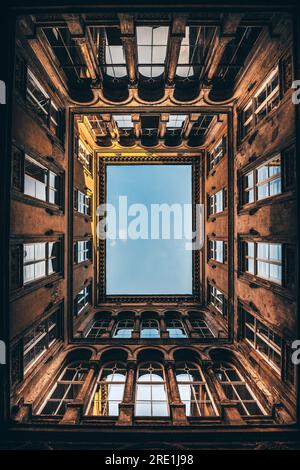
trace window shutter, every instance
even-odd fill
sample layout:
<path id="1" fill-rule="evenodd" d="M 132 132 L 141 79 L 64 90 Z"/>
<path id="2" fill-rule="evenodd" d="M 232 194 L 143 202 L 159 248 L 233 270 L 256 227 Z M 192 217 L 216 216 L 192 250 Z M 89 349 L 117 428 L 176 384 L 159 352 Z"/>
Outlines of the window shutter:
<path id="1" fill-rule="evenodd" d="M 76 188 L 74 191 L 74 209 L 77 210 L 78 210 L 78 191 Z"/>
<path id="2" fill-rule="evenodd" d="M 285 245 L 284 248 L 284 286 L 290 289 L 293 290 L 295 289 L 296 262 L 295 261 L 296 255 L 296 251 L 295 246 L 289 245 Z"/>
<path id="3" fill-rule="evenodd" d="M 224 188 L 223 191 L 223 207 L 224 209 L 227 208 L 227 188 Z"/>
<path id="4" fill-rule="evenodd" d="M 10 247 L 10 277 L 11 289 L 13 290 L 18 288 L 22 286 L 22 274 L 23 270 L 22 265 L 23 254 L 22 245 L 15 245 Z"/>
<path id="5" fill-rule="evenodd" d="M 13 189 L 23 192 L 24 188 L 24 152 L 19 148 L 13 145 L 12 150 L 12 185 Z"/>
<path id="6" fill-rule="evenodd" d="M 238 148 L 242 140 L 243 136 L 242 132 L 243 126 L 242 118 L 243 116 L 242 110 L 239 107 L 237 110 L 237 138 L 236 136 L 237 141 L 236 143 Z"/>
<path id="7" fill-rule="evenodd" d="M 295 184 L 296 177 L 295 176 L 295 159 L 296 157 L 295 146 L 292 146 L 285 150 L 282 155 L 283 157 L 283 176 L 284 190 L 286 191 L 291 189 L 294 188 Z"/>
<path id="8" fill-rule="evenodd" d="M 228 255 L 228 247 L 227 242 L 224 242 L 223 247 L 224 247 L 223 258 L 223 262 L 226 263 L 227 263 Z"/>
<path id="9" fill-rule="evenodd" d="M 77 263 L 78 261 L 78 245 L 76 242 L 73 244 L 74 256 L 74 263 Z"/>

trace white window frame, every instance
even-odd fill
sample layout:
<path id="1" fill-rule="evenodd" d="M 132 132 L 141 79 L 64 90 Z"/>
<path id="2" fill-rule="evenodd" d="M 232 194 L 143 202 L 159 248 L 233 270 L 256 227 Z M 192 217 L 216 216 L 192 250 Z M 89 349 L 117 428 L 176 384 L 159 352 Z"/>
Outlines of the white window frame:
<path id="1" fill-rule="evenodd" d="M 282 362 L 282 342 L 280 347 L 274 342 L 270 338 L 270 336 L 275 335 L 281 340 L 280 336 L 276 334 L 273 330 L 264 324 L 264 323 L 249 312 L 243 309 L 244 321 L 245 333 L 244 335 L 245 339 L 251 346 L 277 373 L 281 374 L 281 368 L 275 362 L 270 359 L 270 357 L 263 352 L 258 349 L 257 344 L 257 339 L 259 339 L 264 343 L 274 352 L 278 355 Z M 259 332 L 258 326 L 258 322 L 260 322 L 268 332 L 269 339 L 267 338 Z M 253 335 L 253 342 L 246 336 L 246 328 L 252 331 Z M 253 320 L 253 324 L 247 321 L 247 316 L 251 316 Z"/>

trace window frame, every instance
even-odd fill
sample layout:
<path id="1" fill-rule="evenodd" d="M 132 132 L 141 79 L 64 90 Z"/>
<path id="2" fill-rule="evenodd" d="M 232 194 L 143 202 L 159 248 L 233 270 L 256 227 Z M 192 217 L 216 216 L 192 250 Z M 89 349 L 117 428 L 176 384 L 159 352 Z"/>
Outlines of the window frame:
<path id="1" fill-rule="evenodd" d="M 241 204 L 242 206 L 246 206 L 256 204 L 263 204 L 263 202 L 269 199 L 277 197 L 284 193 L 283 182 L 283 165 L 281 152 L 279 152 L 274 155 L 268 158 L 262 163 L 260 163 L 251 170 L 244 173 L 241 177 L 241 189 L 242 193 Z M 269 164 L 276 160 L 278 158 L 280 158 L 280 172 L 274 175 L 268 177 L 258 182 L 258 171 L 262 168 L 266 167 L 269 168 Z M 280 181 L 280 191 L 274 194 L 270 194 L 270 184 L 274 181 L 278 180 Z M 259 187 L 267 184 L 269 195 L 264 197 L 258 198 L 258 191 Z M 245 197 L 245 192 L 249 193 L 252 192 L 253 196 L 251 202 L 246 202 Z M 245 186 L 244 180 L 250 176 L 252 180 L 252 185 Z"/>
<path id="2" fill-rule="evenodd" d="M 65 404 L 66 405 L 71 402 L 74 401 L 80 392 L 86 380 L 89 369 L 89 365 L 84 363 L 83 361 L 74 361 L 67 364 L 63 367 L 45 399 L 39 408 L 38 407 L 37 415 L 46 416 L 53 416 L 62 418 L 65 412 L 61 413 L 57 413 L 60 408 Z M 68 370 L 76 370 L 77 368 L 79 372 L 83 371 L 84 375 L 83 380 L 76 380 L 77 372 L 71 380 L 63 380 L 64 376 Z M 55 414 L 43 413 L 43 411 L 49 402 L 58 402 Z M 52 397 L 55 391 L 61 385 L 66 385 L 67 387 L 62 397 L 53 399 Z M 76 394 L 76 397 L 72 398 L 66 398 L 67 393 L 71 389 L 72 385 L 79 385 L 79 389 Z"/>
<path id="3" fill-rule="evenodd" d="M 240 372 L 238 368 L 234 365 L 225 361 L 221 361 L 220 363 L 215 363 L 213 367 L 216 379 L 224 391 L 224 385 L 230 385 L 233 389 L 234 392 L 237 397 L 237 400 L 227 399 L 232 403 L 236 404 L 240 404 L 246 413 L 241 415 L 247 417 L 252 417 L 265 416 L 267 413 L 264 407 L 258 399 L 256 395 L 248 384 L 246 380 Z M 217 374 L 217 371 L 222 369 L 223 367 L 226 373 L 227 370 L 233 370 L 236 374 L 240 380 L 233 380 L 226 374 L 228 380 L 225 381 L 220 379 Z M 243 399 L 238 392 L 235 386 L 241 386 L 242 384 L 246 389 L 253 399 L 249 400 Z M 262 414 L 250 414 L 248 410 L 245 405 L 245 403 L 252 403 L 255 402 L 256 406 L 261 410 Z M 225 390 L 224 392 L 225 396 L 226 394 Z"/>
<path id="4" fill-rule="evenodd" d="M 224 318 L 226 319 L 228 314 L 227 309 L 227 299 L 224 293 L 220 290 L 213 284 L 209 281 L 208 280 L 207 287 L 207 301 L 208 305 L 213 307 L 214 310 Z M 218 298 L 222 295 L 222 301 Z"/>
<path id="5" fill-rule="evenodd" d="M 92 297 L 92 283 L 91 281 L 88 283 L 80 289 L 74 299 L 74 311 L 73 315 L 75 319 L 79 318 L 91 305 Z M 84 301 L 83 307 L 79 308 L 79 304 L 81 301 Z"/>
<path id="6" fill-rule="evenodd" d="M 148 418 L 156 418 L 165 419 L 170 418 L 170 406 L 168 390 L 166 373 L 165 372 L 165 367 L 160 362 L 154 361 L 144 361 L 138 365 L 136 377 L 137 377 L 135 385 L 134 415 L 135 417 Z M 139 376 L 142 366 L 149 365 L 150 365 L 142 370 L 146 370 L 153 366 L 153 371 L 160 370 L 162 374 L 162 381 L 157 381 L 147 380 L 139 381 Z M 165 400 L 153 400 L 153 385 L 163 385 L 164 388 Z M 148 400 L 138 399 L 138 386 L 140 385 L 150 387 L 150 399 Z M 147 415 L 137 414 L 137 406 L 139 402 L 144 403 L 150 403 L 151 410 L 151 414 Z M 165 404 L 167 412 L 167 414 L 159 415 L 153 414 L 153 403 L 157 402 Z M 150 371 L 150 377 L 152 375 Z"/>
<path id="7" fill-rule="evenodd" d="M 224 188 L 207 195 L 207 208 L 208 218 L 210 218 L 218 216 L 219 214 L 223 214 L 227 208 L 227 188 L 224 187 Z M 219 204 L 223 205 L 221 210 L 217 210 L 217 208 Z M 221 200 L 222 201 L 218 201 L 218 195 L 222 195 Z"/>
<path id="8" fill-rule="evenodd" d="M 23 243 L 23 259 L 22 263 L 23 269 L 23 273 L 22 278 L 23 282 L 23 286 L 25 286 L 38 282 L 43 279 L 48 278 L 53 275 L 55 275 L 59 273 L 61 269 L 62 259 L 62 253 L 61 246 L 58 247 L 58 252 L 57 256 L 51 255 L 49 248 L 49 244 L 54 243 L 60 243 L 59 239 L 54 241 L 47 241 L 33 242 Z M 36 259 L 34 254 L 34 259 L 26 262 L 24 258 L 25 258 L 26 246 L 34 245 L 34 251 L 35 253 L 35 245 L 39 245 L 44 243 L 45 247 L 45 257 Z M 25 273 L 25 267 L 35 265 L 42 263 L 43 261 L 45 264 L 45 275 L 37 277 L 35 277 L 31 280 L 25 281 L 26 276 Z M 59 266 L 57 271 L 49 272 L 50 268 L 49 267 L 49 263 L 52 259 L 56 259 L 57 257 Z"/>
<path id="9" fill-rule="evenodd" d="M 90 195 L 76 188 L 75 193 L 75 208 L 77 213 L 86 217 L 91 217 L 92 215 L 92 195 Z"/>
<path id="10" fill-rule="evenodd" d="M 134 330 L 134 318 L 130 319 L 131 318 L 125 318 L 123 319 L 117 319 L 114 327 L 113 330 L 112 338 L 115 339 L 126 339 L 124 338 L 130 339 L 132 338 L 132 334 Z M 131 335 L 127 337 L 126 335 L 124 336 L 117 337 L 116 335 L 116 333 L 117 335 L 119 330 L 131 330 Z M 124 325 L 120 327 L 120 323 L 124 323 Z M 131 324 L 133 326 L 128 327 L 127 324 Z"/>
<path id="11" fill-rule="evenodd" d="M 201 367 L 197 364 L 189 361 L 186 361 L 184 367 L 179 367 L 184 363 L 182 362 L 175 363 L 175 373 L 176 381 L 178 388 L 181 402 L 185 405 L 185 413 L 188 418 L 204 418 L 211 417 L 216 418 L 220 416 L 220 414 L 217 407 L 208 383 L 203 372 Z M 180 390 L 181 385 L 185 386 L 189 385 L 191 390 L 191 396 L 193 396 L 190 401 L 190 407 L 192 407 L 192 403 L 195 403 L 197 408 L 198 414 L 195 416 L 191 414 L 187 414 L 187 409 L 185 403 L 188 400 L 183 400 Z M 202 380 L 190 380 L 188 381 L 178 380 L 178 375 L 177 373 L 178 369 L 183 369 L 187 368 L 191 369 L 192 367 L 198 371 L 198 373 Z M 209 400 L 202 401 L 198 399 L 194 387 L 203 388 L 206 392 L 209 398 Z M 200 407 L 203 403 L 205 404 L 209 403 L 215 413 L 206 415 L 201 413 Z M 187 372 L 186 375 L 190 378 L 191 374 Z"/>
<path id="12" fill-rule="evenodd" d="M 77 240 L 75 241 L 74 246 L 74 262 L 76 265 L 80 265 L 88 262 L 92 262 L 93 253 L 92 252 L 93 245 L 92 244 L 92 239 L 88 238 L 90 239 Z"/>
<path id="13" fill-rule="evenodd" d="M 205 320 L 198 318 L 191 318 L 190 321 L 191 325 L 196 332 L 198 333 L 199 337 L 207 339 L 214 338 L 216 338 L 216 336 L 213 331 L 209 326 Z M 203 330 L 207 330 L 209 333 L 210 334 L 205 334 Z M 198 325 L 197 323 L 201 324 L 202 322 L 202 325 Z"/>
<path id="14" fill-rule="evenodd" d="M 77 140 L 77 158 L 85 170 L 89 173 L 92 178 L 93 176 L 93 152 L 89 151 L 88 147 L 87 146 L 78 135 Z"/>
<path id="15" fill-rule="evenodd" d="M 226 240 L 214 239 L 208 239 L 208 244 L 207 257 L 208 261 L 210 261 L 225 265 L 226 263 L 227 265 L 228 247 L 228 243 Z M 221 259 L 217 259 L 220 252 L 221 254 Z M 217 247 L 220 246 L 223 248 L 221 250 Z"/>
<path id="16" fill-rule="evenodd" d="M 271 283 L 276 285 L 280 287 L 284 287 L 284 254 L 283 243 L 274 241 L 266 240 L 256 240 L 246 239 L 242 241 L 242 273 L 248 275 L 252 276 Z M 270 245 L 276 245 L 280 246 L 281 252 L 281 262 L 274 260 L 268 256 L 268 258 L 258 258 L 258 244 L 264 244 L 268 246 L 268 253 L 270 253 Z M 277 281 L 275 278 L 268 277 L 264 277 L 258 273 L 258 263 L 263 263 L 268 265 L 270 270 L 270 266 L 269 265 L 273 265 L 281 267 L 281 279 Z M 253 272 L 247 269 L 247 260 L 251 259 L 251 264 L 253 264 Z M 253 244 L 253 251 L 251 248 L 253 255 L 245 254 L 250 251 L 246 248 L 249 244 Z"/>
<path id="17" fill-rule="evenodd" d="M 109 318 L 105 319 L 101 319 L 94 319 L 91 324 L 88 328 L 84 335 L 84 338 L 95 340 L 102 337 L 103 334 L 106 333 L 109 326 L 111 320 Z M 96 330 L 96 334 L 91 335 L 90 333 L 94 330 Z"/>
<path id="18" fill-rule="evenodd" d="M 212 173 L 224 157 L 225 157 L 226 153 L 226 138 L 224 135 L 222 138 L 218 140 L 213 149 L 212 152 L 208 152 L 207 168 L 207 172 L 208 174 Z"/>
<path id="19" fill-rule="evenodd" d="M 140 338 L 143 339 L 160 339 L 161 337 L 161 333 L 160 324 L 158 319 L 150 318 L 152 319 L 141 319 L 140 326 Z M 148 330 L 157 330 L 158 334 L 157 336 L 145 336 L 143 335 L 143 331 L 147 331 Z M 150 325 L 146 327 L 145 326 L 146 324 Z M 154 325 L 155 323 L 157 326 L 156 328 Z"/>
<path id="20" fill-rule="evenodd" d="M 108 385 L 107 399 L 105 401 L 105 407 L 109 406 L 109 402 L 115 402 L 119 405 L 123 402 L 124 398 L 125 389 L 127 378 L 127 371 L 126 364 L 119 361 L 111 361 L 103 364 L 98 375 L 91 394 L 88 405 L 85 412 L 85 416 L 96 417 L 101 417 L 99 418 L 107 417 L 116 418 L 119 416 L 119 412 L 117 415 L 113 414 L 95 414 L 91 413 L 91 409 L 95 406 L 95 402 L 99 404 L 99 401 L 102 405 L 102 400 L 100 399 L 96 400 L 95 397 L 98 389 L 99 391 L 101 385 Z M 109 400 L 109 395 L 110 389 L 116 385 L 123 386 L 122 400 Z M 123 381 L 118 380 L 114 380 L 115 373 L 114 368 L 125 371 L 124 377 Z M 108 381 L 103 380 L 103 374 L 106 369 L 110 369 L 113 371 L 112 375 L 112 379 Z M 113 368 L 111 369 L 111 364 L 115 364 Z"/>
<path id="21" fill-rule="evenodd" d="M 14 342 L 11 351 L 11 361 L 12 363 L 16 353 L 12 354 L 12 351 L 16 351 L 19 356 L 18 376 L 17 380 L 11 382 L 12 387 L 16 386 L 30 375 L 32 371 L 32 366 L 38 362 L 40 366 L 54 346 L 60 342 L 63 338 L 64 326 L 63 321 L 64 305 L 63 301 L 60 301 L 50 309 L 50 311 L 45 315 L 43 315 L 28 328 L 23 331 Z M 56 316 L 56 338 L 50 342 L 48 341 L 47 347 L 37 355 L 34 360 L 30 362 L 25 366 L 24 355 L 25 357 L 25 347 L 24 340 L 25 336 L 30 334 L 31 330 L 38 327 L 41 323 L 50 321 L 52 316 Z M 27 351 L 31 348 L 27 347 Z"/>
<path id="22" fill-rule="evenodd" d="M 39 80 L 31 67 L 26 64 L 26 72 L 25 76 L 24 97 L 27 105 L 39 118 L 42 123 L 46 126 L 48 131 L 58 139 L 61 144 L 64 144 L 64 139 L 65 135 L 64 128 L 64 110 L 60 107 L 46 90 Z M 46 100 L 46 105 L 44 106 L 40 104 L 38 99 L 30 89 L 30 83 L 34 85 L 39 92 Z M 43 118 L 36 108 L 41 108 L 44 115 Z"/>
<path id="23" fill-rule="evenodd" d="M 240 305 L 239 308 L 239 312 L 242 317 L 243 331 L 243 337 L 246 342 L 250 345 L 253 350 L 257 352 L 272 369 L 281 376 L 283 368 L 283 341 L 282 337 L 275 332 L 272 328 L 265 324 L 262 320 Z M 261 341 L 270 349 L 278 355 L 280 360 L 280 367 L 270 358 L 270 354 L 268 355 L 258 349 L 257 344 L 258 339 Z M 261 323 L 268 333 L 268 336 L 271 335 L 277 336 L 280 341 L 280 346 L 279 346 L 269 338 L 265 338 L 258 330 L 258 323 Z M 247 327 L 253 334 L 253 342 L 248 338 L 246 333 Z M 253 321 L 253 325 L 247 321 L 247 316 L 252 317 Z"/>
<path id="24" fill-rule="evenodd" d="M 242 135 L 242 139 L 249 135 L 249 134 L 256 126 L 260 122 L 264 120 L 272 110 L 277 108 L 280 103 L 282 94 L 281 85 L 281 80 L 280 65 L 278 64 L 275 68 L 270 71 L 267 76 L 252 97 L 247 103 L 242 110 L 241 113 L 242 118 L 241 123 Z M 275 88 L 268 94 L 268 88 L 272 83 L 277 75 L 277 84 Z M 267 108 L 267 112 L 262 118 L 258 119 L 258 112 L 266 106 Z M 266 90 L 266 96 L 264 100 L 258 105 L 257 101 L 259 96 Z M 250 109 L 250 115 L 245 114 Z M 250 127 L 245 130 L 246 126 L 250 125 Z M 271 103 L 271 109 L 268 109 L 268 107 Z M 272 103 L 275 102 L 275 105 Z"/>
<path id="25" fill-rule="evenodd" d="M 166 330 L 169 334 L 169 338 L 180 339 L 188 339 L 189 337 L 188 333 L 183 321 L 179 319 L 175 318 L 166 318 L 165 320 Z M 170 330 L 181 330 L 183 333 L 183 335 L 176 335 L 176 333 L 173 337 L 170 333 Z M 176 322 L 177 324 L 179 326 L 176 326 Z"/>
<path id="26" fill-rule="evenodd" d="M 16 199 L 20 200 L 24 203 L 39 207 L 45 208 L 56 214 L 64 214 L 64 170 L 55 162 L 45 161 L 45 158 L 38 155 L 30 149 L 25 148 L 15 143 L 12 145 L 12 196 Z M 26 158 L 31 161 L 34 165 L 44 168 L 47 173 L 46 193 L 47 195 L 45 200 L 30 195 L 25 193 L 25 179 L 26 175 L 25 164 Z M 56 176 L 58 184 L 56 190 L 58 194 L 58 202 L 54 203 L 50 202 L 48 196 L 50 184 L 48 184 L 50 174 L 54 174 Z"/>

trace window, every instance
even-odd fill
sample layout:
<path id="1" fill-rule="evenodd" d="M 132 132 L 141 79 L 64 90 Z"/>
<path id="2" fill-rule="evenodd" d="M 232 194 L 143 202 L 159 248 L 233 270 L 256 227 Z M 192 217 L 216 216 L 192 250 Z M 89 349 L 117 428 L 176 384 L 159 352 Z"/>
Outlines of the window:
<path id="1" fill-rule="evenodd" d="M 181 400 L 185 406 L 186 416 L 193 417 L 197 417 L 214 416 L 218 415 L 216 407 L 202 371 L 195 364 L 187 363 L 180 363 L 176 365 L 176 378 L 178 385 Z"/>
<path id="2" fill-rule="evenodd" d="M 85 337 L 89 338 L 94 339 L 98 338 L 102 336 L 102 334 L 106 332 L 109 325 L 110 321 L 109 319 L 101 319 L 103 320 L 98 320 L 94 321 L 85 336 Z"/>
<path id="3" fill-rule="evenodd" d="M 227 261 L 227 243 L 223 241 L 217 240 L 209 240 L 209 244 L 208 259 L 209 259 L 222 263 L 226 263 Z"/>
<path id="4" fill-rule="evenodd" d="M 274 157 L 262 165 L 248 173 L 243 178 L 243 203 L 246 204 L 261 200 L 281 193 L 282 189 L 281 162 L 281 156 L 279 154 Z"/>
<path id="5" fill-rule="evenodd" d="M 136 30 L 137 38 L 139 72 L 145 77 L 153 78 L 162 75 L 164 71 L 164 65 L 166 56 L 169 28 L 164 26 L 157 27 L 151 26 L 137 26 Z"/>
<path id="6" fill-rule="evenodd" d="M 133 124 L 131 115 L 113 115 L 114 120 L 116 123 L 119 129 L 129 129 L 133 128 Z"/>
<path id="7" fill-rule="evenodd" d="M 90 240 L 85 240 L 83 241 L 77 241 L 75 244 L 75 254 L 74 252 L 75 258 L 75 262 L 77 263 L 81 263 L 91 259 L 92 255 L 92 244 Z"/>
<path id="8" fill-rule="evenodd" d="M 192 326 L 199 336 L 205 338 L 214 338 L 215 336 L 204 320 L 196 319 L 191 319 L 190 321 Z"/>
<path id="9" fill-rule="evenodd" d="M 134 327 L 134 320 L 132 319 L 124 319 L 118 321 L 113 335 L 114 338 L 131 338 Z"/>
<path id="10" fill-rule="evenodd" d="M 23 339 L 23 366 L 25 373 L 60 337 L 61 309 L 40 322 L 25 335 Z"/>
<path id="11" fill-rule="evenodd" d="M 75 206 L 78 212 L 85 215 L 91 215 L 91 198 L 85 194 L 78 190 L 76 196 Z"/>
<path id="12" fill-rule="evenodd" d="M 167 134 L 176 135 L 180 135 L 182 131 L 187 115 L 172 115 L 172 113 L 169 117 L 169 121 L 168 121 L 166 126 L 167 130 Z"/>
<path id="13" fill-rule="evenodd" d="M 159 324 L 157 320 L 142 320 L 141 325 L 141 338 L 160 338 L 160 333 Z"/>
<path id="14" fill-rule="evenodd" d="M 199 77 L 205 58 L 212 43 L 216 28 L 208 26 L 186 26 L 185 31 L 185 35 L 181 43 L 176 74 L 181 79 L 190 79 Z"/>
<path id="15" fill-rule="evenodd" d="M 254 395 L 250 388 L 246 383 L 244 379 L 233 365 L 225 363 L 221 363 L 215 366 L 215 374 L 224 391 L 226 398 L 236 405 L 239 411 L 242 416 L 252 416 L 265 414 L 265 412 L 261 405 Z"/>
<path id="16" fill-rule="evenodd" d="M 254 349 L 258 351 L 263 358 L 277 371 L 280 372 L 281 368 L 281 354 L 282 342 L 281 337 L 255 317 L 245 310 L 241 309 L 244 319 L 244 336 Z"/>
<path id="17" fill-rule="evenodd" d="M 188 336 L 181 320 L 173 319 L 167 319 L 166 322 L 166 328 L 169 333 L 169 337 L 172 338 L 187 338 Z"/>
<path id="18" fill-rule="evenodd" d="M 88 368 L 83 363 L 77 362 L 67 366 L 62 373 L 53 388 L 38 414 L 56 416 L 63 416 L 66 410 L 67 404 L 75 400 L 81 390 L 88 373 Z"/>
<path id="19" fill-rule="evenodd" d="M 93 161 L 91 153 L 89 151 L 83 142 L 79 139 L 78 144 L 78 158 L 86 170 L 88 170 L 92 175 L 93 171 Z"/>
<path id="20" fill-rule="evenodd" d="M 122 402 L 124 393 L 126 377 L 126 367 L 124 363 L 108 363 L 103 367 L 100 373 L 94 390 L 92 396 L 92 400 L 89 407 L 88 414 L 92 416 L 119 416 L 119 404 Z"/>
<path id="21" fill-rule="evenodd" d="M 222 138 L 216 145 L 211 153 L 208 153 L 208 171 L 211 171 L 221 160 L 225 154 L 225 138 Z"/>
<path id="22" fill-rule="evenodd" d="M 50 275 L 59 272 L 61 269 L 61 242 L 56 242 L 52 241 L 50 242 L 44 242 L 25 244 L 23 246 L 23 282 L 26 284 Z"/>
<path id="23" fill-rule="evenodd" d="M 145 416 L 158 417 L 169 416 L 168 402 L 164 371 L 162 366 L 158 363 L 152 363 L 148 362 L 140 365 L 138 369 L 136 389 L 135 416 Z"/>
<path id="24" fill-rule="evenodd" d="M 214 307 L 222 316 L 226 317 L 227 315 L 227 307 L 226 300 L 224 294 L 220 291 L 214 286 L 209 283 L 208 284 L 208 303 Z"/>
<path id="25" fill-rule="evenodd" d="M 223 212 L 227 206 L 227 191 L 225 188 L 221 190 L 210 196 L 208 196 L 208 211 L 209 215 L 212 215 L 218 213 Z"/>
<path id="26" fill-rule="evenodd" d="M 271 73 L 263 84 L 254 96 L 252 100 L 247 104 L 243 111 L 243 136 L 247 135 L 249 131 L 269 113 L 273 109 L 278 105 L 280 99 L 279 86 L 279 77 L 278 66 Z"/>
<path id="27" fill-rule="evenodd" d="M 105 61 L 102 65 L 104 70 L 107 75 L 116 79 L 118 78 L 125 77 L 127 74 L 125 57 L 119 28 L 113 27 L 107 28 L 97 28 L 99 32 L 103 33 L 103 29 L 105 32 Z M 102 39 L 100 36 L 98 40 L 101 44 Z"/>
<path id="28" fill-rule="evenodd" d="M 39 116 L 42 120 L 57 137 L 61 137 L 61 133 L 63 125 L 61 117 L 62 117 L 62 113 L 55 104 L 30 69 L 27 69 L 27 100 L 30 105 Z"/>
<path id="29" fill-rule="evenodd" d="M 243 246 L 244 260 L 244 271 L 253 275 L 269 280 L 278 284 L 282 284 L 282 246 L 280 243 L 248 242 L 244 242 Z"/>
<path id="30" fill-rule="evenodd" d="M 25 156 L 24 173 L 24 194 L 31 196 L 37 199 L 58 205 L 60 204 L 60 177 L 52 171 L 48 169 L 27 155 Z"/>
<path id="31" fill-rule="evenodd" d="M 90 303 L 91 301 L 91 284 L 88 285 L 81 290 L 80 290 L 75 299 L 74 306 L 74 314 L 76 317 L 80 315 Z"/>

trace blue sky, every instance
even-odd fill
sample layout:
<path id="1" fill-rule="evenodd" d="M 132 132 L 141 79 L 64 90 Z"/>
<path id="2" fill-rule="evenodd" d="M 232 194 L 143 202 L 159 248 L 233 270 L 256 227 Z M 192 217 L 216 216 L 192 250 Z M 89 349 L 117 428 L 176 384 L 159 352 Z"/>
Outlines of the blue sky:
<path id="1" fill-rule="evenodd" d="M 192 294 L 192 251 L 186 250 L 186 239 L 175 239 L 172 235 L 170 240 L 159 239 L 155 240 L 148 239 L 106 240 L 106 287 L 108 295 L 131 295 L 172 294 Z M 115 206 L 118 220 L 119 214 L 119 196 L 128 196 L 128 206 L 136 203 L 143 204 L 148 208 L 149 218 L 149 227 L 151 227 L 150 210 L 151 204 L 191 204 L 192 192 L 192 169 L 190 165 L 158 165 L 107 165 L 107 203 Z M 186 223 L 191 230 L 191 218 L 187 217 Z M 129 224 L 135 217 L 128 216 Z M 170 233 L 173 234 L 173 228 L 172 224 Z"/>

